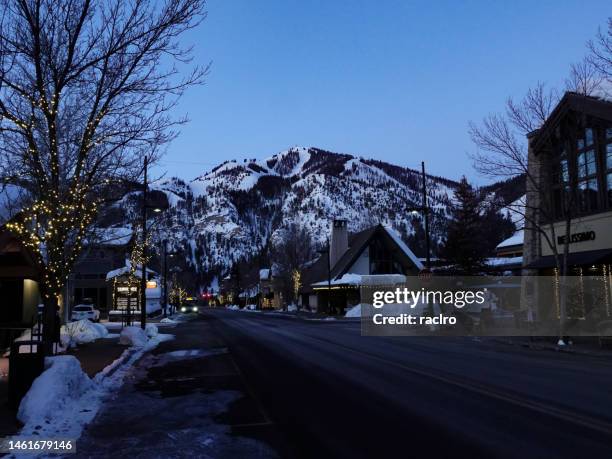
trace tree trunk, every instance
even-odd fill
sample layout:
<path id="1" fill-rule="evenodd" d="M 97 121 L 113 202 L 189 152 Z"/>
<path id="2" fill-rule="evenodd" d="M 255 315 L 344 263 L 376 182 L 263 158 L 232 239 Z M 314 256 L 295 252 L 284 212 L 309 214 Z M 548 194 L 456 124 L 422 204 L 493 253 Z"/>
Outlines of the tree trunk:
<path id="1" fill-rule="evenodd" d="M 42 343 L 44 355 L 47 356 L 53 355 L 53 345 L 55 341 L 57 332 L 56 328 L 57 302 L 57 298 L 53 296 L 49 296 L 44 299 L 44 305 L 42 321 L 43 329 Z"/>

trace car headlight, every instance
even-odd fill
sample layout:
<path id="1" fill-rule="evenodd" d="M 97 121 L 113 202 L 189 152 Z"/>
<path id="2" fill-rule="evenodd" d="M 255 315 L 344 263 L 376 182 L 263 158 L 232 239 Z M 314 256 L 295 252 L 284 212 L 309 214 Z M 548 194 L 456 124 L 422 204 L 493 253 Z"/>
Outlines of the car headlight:
<path id="1" fill-rule="evenodd" d="M 181 312 L 186 312 L 187 310 L 187 308 L 185 307 L 181 307 Z"/>
<path id="2" fill-rule="evenodd" d="M 192 310 L 193 312 L 197 312 L 198 311 L 198 307 L 193 307 Z"/>

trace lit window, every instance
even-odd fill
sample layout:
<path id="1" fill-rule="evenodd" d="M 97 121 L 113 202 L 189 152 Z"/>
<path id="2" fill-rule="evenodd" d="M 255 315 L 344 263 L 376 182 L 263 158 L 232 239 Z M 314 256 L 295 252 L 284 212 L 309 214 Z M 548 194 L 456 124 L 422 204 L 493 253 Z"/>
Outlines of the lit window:
<path id="1" fill-rule="evenodd" d="M 146 286 L 146 288 L 153 289 L 153 288 L 157 288 L 157 282 L 153 280 L 149 280 L 151 281 L 147 281 Z"/>

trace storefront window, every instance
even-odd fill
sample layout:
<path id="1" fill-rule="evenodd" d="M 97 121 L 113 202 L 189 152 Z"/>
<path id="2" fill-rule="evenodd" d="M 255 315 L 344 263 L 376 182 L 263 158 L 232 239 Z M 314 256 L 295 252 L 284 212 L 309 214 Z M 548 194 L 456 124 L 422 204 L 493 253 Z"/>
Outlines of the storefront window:
<path id="1" fill-rule="evenodd" d="M 586 146 L 590 146 L 593 145 L 593 129 L 591 128 L 587 128 L 585 131 Z"/>
<path id="2" fill-rule="evenodd" d="M 578 153 L 577 160 L 578 189 L 579 199 L 579 206 L 581 212 L 597 209 L 598 205 L 597 194 L 598 196 L 598 190 L 596 174 L 597 171 L 595 149 L 590 149 L 586 151 Z M 587 132 L 592 130 L 588 129 Z"/>

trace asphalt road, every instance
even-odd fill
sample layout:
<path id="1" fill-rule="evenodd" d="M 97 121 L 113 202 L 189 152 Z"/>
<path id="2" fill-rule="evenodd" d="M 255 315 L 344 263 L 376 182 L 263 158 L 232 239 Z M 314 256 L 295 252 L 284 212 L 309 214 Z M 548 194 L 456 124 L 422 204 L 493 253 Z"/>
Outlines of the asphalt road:
<path id="1" fill-rule="evenodd" d="M 556 458 L 612 457 L 612 359 L 529 349 L 467 338 L 411 337 L 391 338 L 361 337 L 358 323 L 343 321 L 310 321 L 259 313 L 219 310 L 208 310 L 196 321 L 206 325 L 214 336 L 227 347 L 241 374 L 249 397 L 275 432 L 271 445 L 281 456 L 369 458 L 394 457 L 485 457 Z M 234 434 L 261 437 L 256 431 L 235 427 Z"/>

